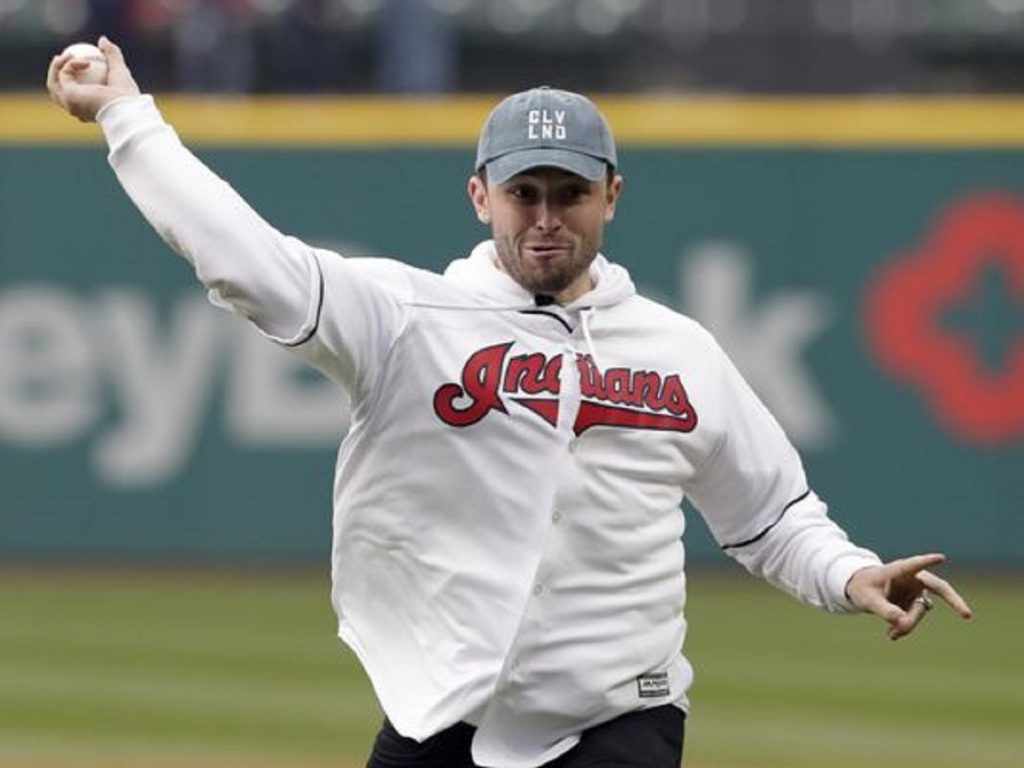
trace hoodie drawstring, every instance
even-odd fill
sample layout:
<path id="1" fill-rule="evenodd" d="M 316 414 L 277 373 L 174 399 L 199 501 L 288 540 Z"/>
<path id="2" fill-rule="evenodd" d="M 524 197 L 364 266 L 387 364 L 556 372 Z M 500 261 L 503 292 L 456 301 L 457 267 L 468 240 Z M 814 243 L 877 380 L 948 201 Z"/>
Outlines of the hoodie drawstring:
<path id="1" fill-rule="evenodd" d="M 580 314 L 582 331 L 587 347 L 588 352 L 593 363 L 599 372 L 604 370 L 598 358 L 591 333 L 590 324 L 591 319 L 597 310 L 591 306 L 582 310 Z"/>

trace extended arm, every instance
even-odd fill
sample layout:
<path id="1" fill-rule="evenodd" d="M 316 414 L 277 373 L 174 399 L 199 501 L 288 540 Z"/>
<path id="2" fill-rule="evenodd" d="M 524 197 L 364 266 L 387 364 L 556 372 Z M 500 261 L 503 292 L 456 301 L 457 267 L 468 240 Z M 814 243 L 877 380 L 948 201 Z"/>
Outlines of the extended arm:
<path id="1" fill-rule="evenodd" d="M 721 417 L 721 438 L 714 456 L 690 489 L 695 505 L 701 510 L 724 551 L 750 571 L 807 603 L 836 612 L 871 612 L 889 623 L 889 636 L 895 640 L 913 631 L 931 605 L 925 589 L 939 596 L 964 618 L 970 618 L 971 610 L 952 586 L 926 569 L 944 561 L 943 555 L 924 555 L 882 563 L 877 555 L 850 542 L 845 532 L 828 516 L 826 505 L 809 489 L 800 459 L 781 428 L 722 352 L 716 389 L 725 405 Z"/>
<path id="2" fill-rule="evenodd" d="M 806 499 L 792 508 L 756 542 L 726 550 L 749 570 L 806 601 L 833 610 L 856 610 L 874 614 L 888 623 L 888 635 L 893 641 L 910 634 L 932 608 L 931 594 L 936 595 L 962 618 L 969 619 L 973 613 L 967 603 L 951 584 L 926 569 L 945 562 L 943 554 L 918 555 L 882 563 L 871 552 L 856 547 L 848 541 L 845 533 L 825 513 L 824 504 L 811 494 Z"/>

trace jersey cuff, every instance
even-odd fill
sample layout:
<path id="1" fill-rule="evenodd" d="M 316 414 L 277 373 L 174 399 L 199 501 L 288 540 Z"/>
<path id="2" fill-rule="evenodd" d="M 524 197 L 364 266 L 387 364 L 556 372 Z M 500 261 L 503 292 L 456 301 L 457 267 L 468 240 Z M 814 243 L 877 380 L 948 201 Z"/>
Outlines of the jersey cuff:
<path id="1" fill-rule="evenodd" d="M 163 129 L 172 130 L 164 120 L 156 105 L 153 96 L 146 94 L 119 97 L 107 104 L 96 114 L 96 121 L 100 126 L 108 145 L 111 158 L 133 140 L 141 136 Z"/>
<path id="2" fill-rule="evenodd" d="M 846 586 L 855 572 L 863 568 L 882 564 L 880 558 L 869 550 L 858 548 L 853 552 L 842 555 L 830 565 L 826 579 L 826 587 L 829 597 L 829 611 L 843 613 L 853 613 L 861 611 L 849 599 L 846 593 Z"/>

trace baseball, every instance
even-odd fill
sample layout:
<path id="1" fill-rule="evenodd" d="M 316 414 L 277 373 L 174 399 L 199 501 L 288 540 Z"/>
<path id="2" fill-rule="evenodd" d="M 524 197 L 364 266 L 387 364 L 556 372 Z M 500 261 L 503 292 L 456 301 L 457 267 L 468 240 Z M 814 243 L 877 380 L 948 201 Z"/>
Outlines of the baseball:
<path id="1" fill-rule="evenodd" d="M 89 61 L 89 68 L 77 71 L 76 78 L 79 83 L 86 84 L 106 84 L 108 68 L 106 58 L 100 49 L 94 45 L 87 43 L 75 43 L 65 48 L 64 53 L 70 53 L 73 59 Z"/>

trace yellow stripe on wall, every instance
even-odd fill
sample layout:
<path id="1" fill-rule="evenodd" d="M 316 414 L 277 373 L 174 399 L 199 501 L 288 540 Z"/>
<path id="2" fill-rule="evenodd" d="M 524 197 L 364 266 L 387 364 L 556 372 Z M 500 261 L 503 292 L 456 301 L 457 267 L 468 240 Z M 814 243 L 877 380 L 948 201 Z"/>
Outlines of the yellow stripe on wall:
<path id="1" fill-rule="evenodd" d="M 638 97 L 606 96 L 595 97 L 611 122 L 619 144 L 636 146 L 901 147 L 1024 147 L 1024 98 L 832 98 Z M 206 97 L 158 96 L 162 111 L 187 142 L 204 145 L 341 147 L 464 146 L 474 144 L 479 126 L 498 97 L 458 97 L 438 99 L 406 99 L 343 97 Z M 0 144 L 98 144 L 100 134 L 95 126 L 83 125 L 64 114 L 44 96 L 0 95 Z"/>

